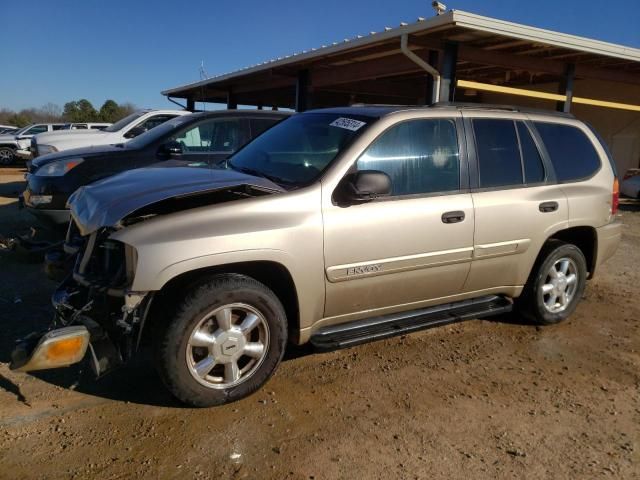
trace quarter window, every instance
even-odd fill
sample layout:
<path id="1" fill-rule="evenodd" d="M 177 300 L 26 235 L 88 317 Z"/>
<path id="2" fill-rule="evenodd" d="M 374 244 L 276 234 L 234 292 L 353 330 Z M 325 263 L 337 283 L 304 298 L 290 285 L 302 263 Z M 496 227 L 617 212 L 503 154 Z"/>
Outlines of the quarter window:
<path id="1" fill-rule="evenodd" d="M 568 182 L 581 180 L 591 176 L 601 167 L 600 158 L 592 143 L 581 129 L 568 125 L 540 122 L 534 123 L 544 143 L 554 168 L 558 182 Z"/>
<path id="2" fill-rule="evenodd" d="M 357 170 L 376 170 L 384 172 L 391 178 L 393 196 L 435 193 L 440 192 L 455 191 L 460 189 L 460 159 L 455 122 L 450 119 L 423 119 L 404 122 L 392 127 L 370 145 L 357 162 Z"/>
<path id="3" fill-rule="evenodd" d="M 545 172 L 541 156 L 529 130 L 523 122 L 517 121 L 517 128 L 522 154 L 522 158 L 524 169 L 525 183 L 530 184 L 538 183 L 544 181 L 545 177 Z"/>

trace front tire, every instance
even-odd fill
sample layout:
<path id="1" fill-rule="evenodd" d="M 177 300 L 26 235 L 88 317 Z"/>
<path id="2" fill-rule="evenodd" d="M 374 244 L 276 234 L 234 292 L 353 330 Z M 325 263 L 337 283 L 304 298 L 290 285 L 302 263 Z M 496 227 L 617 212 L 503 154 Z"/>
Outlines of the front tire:
<path id="1" fill-rule="evenodd" d="M 535 323 L 546 325 L 555 324 L 564 320 L 572 314 L 583 295 L 586 284 L 587 272 L 586 260 L 581 250 L 574 245 L 555 240 L 547 243 L 543 248 L 533 269 L 522 295 L 516 302 L 517 309 L 527 318 Z"/>
<path id="2" fill-rule="evenodd" d="M 0 165 L 8 165 L 12 164 L 15 159 L 15 151 L 12 147 L 2 146 L 4 147 L 0 147 Z"/>
<path id="3" fill-rule="evenodd" d="M 156 363 L 161 378 L 173 395 L 186 404 L 197 407 L 206 407 L 228 403 L 248 396 L 267 382 L 281 361 L 287 340 L 287 320 L 283 306 L 275 294 L 263 284 L 247 276 L 234 274 L 225 274 L 216 276 L 187 296 L 180 305 L 175 315 L 167 323 L 156 340 Z"/>

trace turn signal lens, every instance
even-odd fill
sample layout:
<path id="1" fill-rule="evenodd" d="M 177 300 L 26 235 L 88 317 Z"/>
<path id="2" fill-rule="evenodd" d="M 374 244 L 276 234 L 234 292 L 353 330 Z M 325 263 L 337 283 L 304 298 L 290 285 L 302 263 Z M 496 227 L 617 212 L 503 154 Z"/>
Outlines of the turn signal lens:
<path id="1" fill-rule="evenodd" d="M 45 354 L 48 360 L 62 362 L 71 361 L 79 355 L 83 348 L 84 344 L 83 339 L 79 337 L 74 338 L 68 338 L 56 341 L 50 344 Z"/>
<path id="2" fill-rule="evenodd" d="M 612 205 L 611 209 L 612 215 L 614 215 L 618 212 L 619 206 L 619 183 L 617 178 L 615 178 L 614 181 L 613 185 L 612 200 Z"/>

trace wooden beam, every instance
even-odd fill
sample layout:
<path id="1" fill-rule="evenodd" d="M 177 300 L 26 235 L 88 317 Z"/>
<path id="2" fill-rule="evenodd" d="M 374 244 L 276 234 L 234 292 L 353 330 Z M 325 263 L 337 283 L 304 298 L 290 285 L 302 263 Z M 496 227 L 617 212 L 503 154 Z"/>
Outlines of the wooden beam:
<path id="1" fill-rule="evenodd" d="M 504 53 L 492 52 L 481 49 L 459 45 L 458 58 L 462 60 L 476 63 L 499 66 L 504 68 L 513 69 L 519 69 L 534 72 L 542 72 L 551 73 L 560 76 L 564 75 L 566 67 L 566 63 L 542 58 Z M 577 63 L 575 73 L 576 77 L 597 79 L 602 80 L 640 85 L 640 77 L 631 73 L 587 66 Z"/>

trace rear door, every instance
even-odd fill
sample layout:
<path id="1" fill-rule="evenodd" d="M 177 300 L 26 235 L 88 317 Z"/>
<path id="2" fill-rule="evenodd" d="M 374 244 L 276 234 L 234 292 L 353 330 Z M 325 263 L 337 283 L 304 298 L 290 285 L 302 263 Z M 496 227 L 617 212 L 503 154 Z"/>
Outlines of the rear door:
<path id="1" fill-rule="evenodd" d="M 551 234 L 568 225 L 568 201 L 560 186 L 556 183 L 554 174 L 539 137 L 524 115 L 514 113 L 507 118 L 494 112 L 464 112 L 465 127 L 468 134 L 472 195 L 475 213 L 474 253 L 470 272 L 465 287 L 465 291 L 475 291 L 489 288 L 519 286 L 524 284 L 542 245 Z"/>

